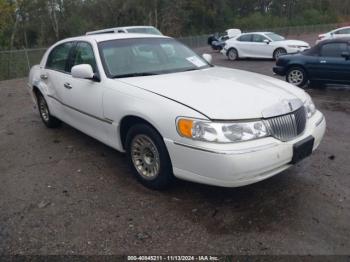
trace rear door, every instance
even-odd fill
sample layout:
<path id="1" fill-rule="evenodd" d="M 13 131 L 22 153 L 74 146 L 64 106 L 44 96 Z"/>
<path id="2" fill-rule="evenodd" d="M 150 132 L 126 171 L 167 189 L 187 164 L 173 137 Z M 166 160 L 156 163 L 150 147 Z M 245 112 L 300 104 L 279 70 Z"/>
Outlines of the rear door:
<path id="1" fill-rule="evenodd" d="M 254 57 L 254 53 L 253 55 L 251 48 L 252 48 L 252 34 L 244 34 L 242 35 L 236 39 L 236 43 L 235 44 L 237 47 L 239 55 L 239 57 Z"/>
<path id="2" fill-rule="evenodd" d="M 73 52 L 74 42 L 65 42 L 53 48 L 48 56 L 48 58 L 45 67 L 42 71 L 41 78 L 46 83 L 47 87 L 47 91 L 49 107 L 52 112 L 51 113 L 57 117 L 65 121 L 66 114 L 65 109 L 63 105 L 63 98 L 65 89 L 64 84 L 70 76 L 70 72 L 68 68 L 70 54 Z"/>

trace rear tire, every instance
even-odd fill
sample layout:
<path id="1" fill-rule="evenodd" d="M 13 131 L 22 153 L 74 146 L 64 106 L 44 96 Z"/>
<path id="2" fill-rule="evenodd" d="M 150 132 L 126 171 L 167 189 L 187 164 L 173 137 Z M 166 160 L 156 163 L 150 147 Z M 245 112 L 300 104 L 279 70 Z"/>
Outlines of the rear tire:
<path id="1" fill-rule="evenodd" d="M 137 124 L 131 127 L 127 134 L 125 146 L 126 146 L 128 161 L 137 180 L 146 187 L 156 190 L 162 190 L 170 187 L 174 183 L 175 179 L 172 168 L 171 160 L 163 139 L 155 129 L 146 124 Z"/>
<path id="2" fill-rule="evenodd" d="M 302 67 L 296 66 L 289 69 L 286 75 L 286 80 L 287 82 L 297 86 L 300 87 L 304 87 L 308 81 L 307 73 L 306 72 Z"/>
<path id="3" fill-rule="evenodd" d="M 37 102 L 40 115 L 41 118 L 46 127 L 51 128 L 55 128 L 59 127 L 62 123 L 60 120 L 50 114 L 50 111 L 47 103 L 43 95 L 39 92 L 37 94 Z"/>
<path id="4" fill-rule="evenodd" d="M 234 48 L 232 48 L 227 51 L 227 56 L 230 61 L 235 61 L 239 58 L 238 53 L 238 51 Z"/>

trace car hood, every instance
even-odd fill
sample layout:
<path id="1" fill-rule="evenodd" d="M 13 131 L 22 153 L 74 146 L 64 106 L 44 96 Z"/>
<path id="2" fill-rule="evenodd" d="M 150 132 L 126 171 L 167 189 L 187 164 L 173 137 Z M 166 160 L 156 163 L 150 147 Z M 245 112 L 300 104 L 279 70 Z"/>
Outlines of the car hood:
<path id="1" fill-rule="evenodd" d="M 298 40 L 285 40 L 281 41 L 276 41 L 276 44 L 279 43 L 277 44 L 290 45 L 305 46 L 309 46 L 307 47 L 311 46 L 306 42 Z"/>
<path id="2" fill-rule="evenodd" d="M 219 67 L 213 67 L 207 69 L 185 72 L 152 76 L 116 79 L 125 83 L 151 92 L 176 101 L 194 109 L 211 119 L 221 120 L 252 119 L 267 117 L 264 113 L 274 108 L 279 109 L 274 111 L 276 116 L 287 113 L 284 109 L 286 101 L 297 100 L 304 103 L 307 97 L 303 90 L 277 79 L 249 72 Z"/>

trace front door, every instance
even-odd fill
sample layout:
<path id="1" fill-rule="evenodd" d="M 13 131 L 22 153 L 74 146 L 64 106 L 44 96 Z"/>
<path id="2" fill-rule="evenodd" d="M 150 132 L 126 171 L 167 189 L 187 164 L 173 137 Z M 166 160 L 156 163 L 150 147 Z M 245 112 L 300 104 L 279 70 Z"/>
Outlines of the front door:
<path id="1" fill-rule="evenodd" d="M 342 53 L 349 52 L 349 48 L 347 42 L 341 43 L 332 43 L 324 44 L 320 49 L 320 53 L 318 69 L 318 78 L 324 80 L 329 80 L 339 82 L 345 82 L 350 81 L 350 60 L 342 56 Z"/>
<path id="2" fill-rule="evenodd" d="M 85 79 L 75 78 L 70 75 L 69 76 L 64 84 L 65 90 L 63 100 L 68 112 L 69 122 L 70 124 L 84 132 L 104 142 L 110 143 L 111 135 L 114 131 L 111 122 L 103 117 L 103 91 L 102 82 L 95 81 L 90 79 Z M 87 42 L 78 42 L 74 52 L 71 57 L 70 70 L 74 65 L 87 64 L 91 65 L 95 74 L 99 72 L 97 66 L 93 48 L 91 44 Z"/>
<path id="3" fill-rule="evenodd" d="M 274 49 L 275 47 L 270 44 L 271 41 L 264 36 L 260 34 L 253 34 L 252 39 L 252 41 L 250 45 L 250 49 L 253 57 L 262 58 L 272 58 L 273 56 Z M 263 42 L 267 40 L 268 42 Z"/>

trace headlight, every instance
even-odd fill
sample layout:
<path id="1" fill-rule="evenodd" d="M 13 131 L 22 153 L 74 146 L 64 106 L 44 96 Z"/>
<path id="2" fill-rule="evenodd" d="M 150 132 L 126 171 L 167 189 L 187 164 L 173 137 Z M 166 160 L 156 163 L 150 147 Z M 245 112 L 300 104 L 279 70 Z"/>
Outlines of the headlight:
<path id="1" fill-rule="evenodd" d="M 310 118 L 316 113 L 316 108 L 310 96 L 308 96 L 308 98 L 304 104 L 306 111 L 307 117 Z"/>
<path id="2" fill-rule="evenodd" d="M 180 135 L 194 140 L 210 142 L 223 143 L 229 143 L 247 141 L 265 137 L 269 136 L 269 133 L 263 121 L 243 122 L 237 122 L 226 123 L 212 122 L 203 120 L 199 120 L 186 118 L 179 118 L 177 121 L 177 130 Z"/>

